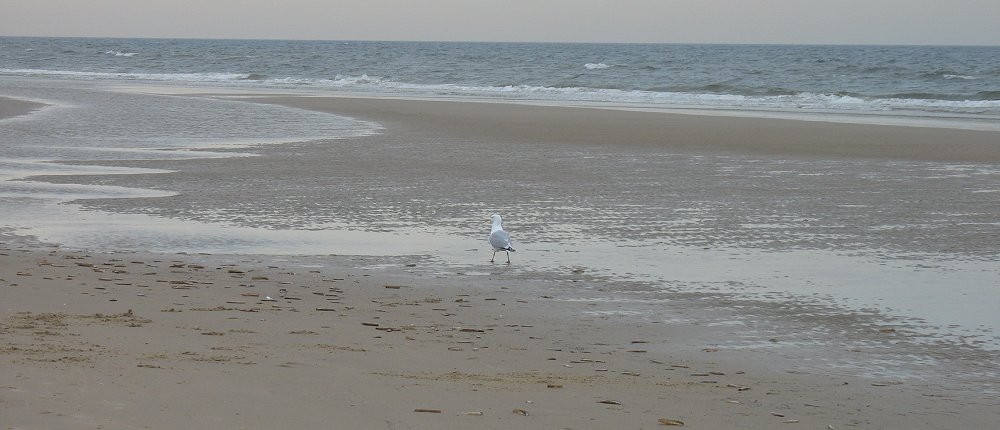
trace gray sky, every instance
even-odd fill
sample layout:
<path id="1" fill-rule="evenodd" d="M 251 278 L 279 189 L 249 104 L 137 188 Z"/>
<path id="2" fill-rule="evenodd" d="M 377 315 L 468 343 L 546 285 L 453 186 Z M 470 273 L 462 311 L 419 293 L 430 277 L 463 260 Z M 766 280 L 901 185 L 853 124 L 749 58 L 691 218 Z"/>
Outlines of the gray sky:
<path id="1" fill-rule="evenodd" d="M 963 44 L 1000 45 L 1000 0 L 488 0 L 369 0 L 347 1 L 325 0 L 0 0 L 0 36 L 74 36 L 379 40 L 545 41 L 588 42 L 901 44 Z"/>

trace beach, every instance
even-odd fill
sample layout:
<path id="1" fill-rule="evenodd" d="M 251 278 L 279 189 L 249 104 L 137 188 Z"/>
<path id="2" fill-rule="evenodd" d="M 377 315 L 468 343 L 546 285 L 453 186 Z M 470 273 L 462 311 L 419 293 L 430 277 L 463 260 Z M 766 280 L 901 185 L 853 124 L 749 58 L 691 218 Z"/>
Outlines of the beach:
<path id="1" fill-rule="evenodd" d="M 995 261 L 996 201 L 955 196 L 996 187 L 997 132 L 446 100 L 205 94 L 209 97 L 327 112 L 380 125 L 372 135 L 212 151 L 257 154 L 230 158 L 100 161 L 103 167 L 165 169 L 173 173 L 32 177 L 36 181 L 171 191 L 170 196 L 76 200 L 73 216 L 144 221 L 163 230 L 152 237 L 130 224 L 100 225 L 85 235 L 73 226 L 6 230 L 0 253 L 0 331 L 3 337 L 0 406 L 3 428 L 391 428 L 666 428 L 683 423 L 686 428 L 986 428 L 999 417 L 1000 383 L 996 370 Z M 516 243 L 511 265 L 490 263 L 487 238 L 490 212 L 501 212 Z M 903 306 L 869 298 L 871 285 L 886 285 Z M 923 294 L 921 278 L 966 289 Z M 218 251 L 238 235 L 259 253 Z M 188 238 L 183 230 L 199 223 L 210 227 Z M 13 105 L 11 115 L 30 112 L 30 106 Z M 947 294 L 970 296 L 949 304 Z"/>
<path id="2" fill-rule="evenodd" d="M 870 380 L 820 372 L 804 373 L 772 368 L 754 353 L 698 343 L 703 327 L 669 324 L 645 324 L 572 314 L 555 296 L 523 295 L 521 283 L 504 279 L 505 267 L 473 282 L 460 275 L 431 278 L 413 275 L 403 268 L 372 273 L 353 269 L 349 258 L 321 271 L 263 265 L 252 257 L 222 258 L 209 256 L 96 253 L 5 247 L 2 252 L 4 361 L 2 408 L 5 428 L 171 428 L 205 426 L 216 428 L 324 427 L 332 424 L 348 428 L 658 428 L 675 419 L 692 428 L 910 428 L 928 425 L 938 428 L 985 428 L 996 413 L 995 396 L 978 397 L 945 389 L 936 381 Z"/>

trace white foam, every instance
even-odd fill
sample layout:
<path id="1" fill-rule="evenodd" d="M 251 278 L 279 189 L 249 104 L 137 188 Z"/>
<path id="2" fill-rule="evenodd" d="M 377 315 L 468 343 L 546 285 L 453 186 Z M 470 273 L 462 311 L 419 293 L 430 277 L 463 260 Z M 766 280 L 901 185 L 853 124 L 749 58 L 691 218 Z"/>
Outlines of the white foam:
<path id="1" fill-rule="evenodd" d="M 105 52 L 105 54 L 113 55 L 117 57 L 132 57 L 136 55 L 138 55 L 138 53 L 134 52 L 126 52 L 114 50 L 110 50 Z"/>
<path id="2" fill-rule="evenodd" d="M 593 70 L 606 69 L 612 67 L 604 63 L 588 63 L 584 65 L 584 67 L 589 70 Z"/>

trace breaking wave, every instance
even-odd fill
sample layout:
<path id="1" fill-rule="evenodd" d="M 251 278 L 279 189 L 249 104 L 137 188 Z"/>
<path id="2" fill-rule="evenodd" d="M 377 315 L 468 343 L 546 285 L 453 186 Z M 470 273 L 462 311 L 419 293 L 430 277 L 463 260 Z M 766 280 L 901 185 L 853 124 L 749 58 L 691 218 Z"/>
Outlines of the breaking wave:
<path id="1" fill-rule="evenodd" d="M 734 108 L 886 112 L 900 110 L 923 110 L 933 112 L 965 113 L 1000 112 L 1000 91 L 985 91 L 970 95 L 939 94 L 918 92 L 881 95 L 865 95 L 848 92 L 832 94 L 789 90 L 785 88 L 754 89 L 721 83 L 690 87 L 680 86 L 656 87 L 640 90 L 578 86 L 532 85 L 515 84 L 503 85 L 423 84 L 397 81 L 389 78 L 367 74 L 353 75 L 338 75 L 328 79 L 315 79 L 296 77 L 271 77 L 256 73 L 118 73 L 23 69 L 0 69 L 0 74 L 35 76 L 48 76 L 98 80 L 134 80 L 196 84 L 265 87 L 302 87 L 320 90 L 331 89 L 399 95 L 440 95 L 506 99 L 632 103 L 703 107 L 730 107 Z"/>
<path id="2" fill-rule="evenodd" d="M 114 50 L 109 50 L 104 53 L 107 54 L 112 55 L 116 57 L 132 57 L 138 55 L 138 53 L 134 52 L 125 52 Z"/>

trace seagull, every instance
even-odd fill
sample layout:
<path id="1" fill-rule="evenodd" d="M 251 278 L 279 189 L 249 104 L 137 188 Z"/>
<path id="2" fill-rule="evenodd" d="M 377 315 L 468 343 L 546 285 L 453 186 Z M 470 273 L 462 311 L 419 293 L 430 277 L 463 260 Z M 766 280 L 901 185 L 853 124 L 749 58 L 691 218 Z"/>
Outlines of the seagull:
<path id="1" fill-rule="evenodd" d="M 511 241 L 509 235 L 502 229 L 502 220 L 500 215 L 494 214 L 492 217 L 492 226 L 488 241 L 494 249 L 490 262 L 494 262 L 496 252 L 503 251 L 507 253 L 508 264 L 510 264 L 510 258 L 509 253 L 515 251 L 511 246 Z"/>

